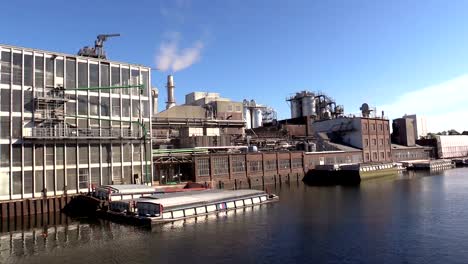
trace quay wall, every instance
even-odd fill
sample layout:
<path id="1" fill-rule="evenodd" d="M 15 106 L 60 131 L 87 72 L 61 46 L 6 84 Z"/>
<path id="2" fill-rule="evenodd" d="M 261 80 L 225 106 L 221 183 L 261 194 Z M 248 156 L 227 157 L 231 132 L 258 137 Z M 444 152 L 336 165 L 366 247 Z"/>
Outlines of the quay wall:
<path id="1" fill-rule="evenodd" d="M 60 196 L 37 198 L 31 198 L 27 199 L 15 200 L 0 201 L 0 219 L 7 219 L 15 217 L 26 216 L 37 216 L 52 213 L 59 212 L 72 200 L 73 196 L 71 195 L 64 196 Z"/>
<path id="2" fill-rule="evenodd" d="M 341 163 L 358 163 L 362 162 L 362 151 L 349 151 L 305 152 L 294 151 L 292 152 L 258 153 L 228 154 L 216 154 L 196 155 L 194 158 L 194 178 L 196 182 L 206 184 L 214 188 L 229 189 L 234 189 L 264 187 L 265 185 L 298 181 L 302 180 L 307 171 L 313 169 L 318 165 L 323 165 Z"/>

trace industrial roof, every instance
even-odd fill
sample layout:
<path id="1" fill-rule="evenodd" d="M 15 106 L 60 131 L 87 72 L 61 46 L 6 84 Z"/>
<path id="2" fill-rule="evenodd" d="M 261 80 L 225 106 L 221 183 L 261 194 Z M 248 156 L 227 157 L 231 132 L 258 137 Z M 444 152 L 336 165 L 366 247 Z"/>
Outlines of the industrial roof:
<path id="1" fill-rule="evenodd" d="M 175 106 L 163 111 L 156 114 L 155 117 L 160 118 L 195 118 L 202 119 L 206 118 L 206 114 L 205 116 L 206 111 L 203 107 L 199 106 L 185 105 L 178 105 L 180 106 Z"/>

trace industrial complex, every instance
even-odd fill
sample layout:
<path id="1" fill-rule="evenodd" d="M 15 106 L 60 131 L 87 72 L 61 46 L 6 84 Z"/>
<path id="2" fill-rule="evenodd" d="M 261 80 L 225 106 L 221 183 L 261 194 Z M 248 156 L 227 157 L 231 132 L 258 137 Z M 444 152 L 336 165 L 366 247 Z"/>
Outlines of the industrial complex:
<path id="1" fill-rule="evenodd" d="M 301 179 L 307 172 L 319 166 L 343 164 L 360 164 L 375 165 L 414 160 L 460 158 L 468 156 L 468 135 L 440 136 L 430 140 L 418 140 L 425 132 L 425 125 L 414 115 L 390 120 L 365 103 L 360 107 L 361 115 L 346 115 L 344 107 L 323 92 L 301 91 L 285 100 L 290 104 L 291 118 L 278 121 L 275 109 L 253 98 L 234 101 L 215 92 L 192 92 L 186 95 L 184 102 L 177 102 L 175 95 L 177 76 L 168 75 L 166 86 L 168 98 L 159 98 L 159 90 L 151 85 L 151 67 L 108 60 L 103 45 L 107 38 L 118 35 L 99 35 L 93 47 L 84 47 L 75 55 L 0 44 L 0 200 L 11 202 L 1 212 L 31 213 L 30 205 L 25 207 L 26 201 L 41 201 L 42 210 L 64 207 L 62 197 L 90 191 L 99 186 L 125 184 L 170 185 L 186 182 L 197 182 L 213 188 L 240 189 Z M 165 103 L 165 109 L 159 113 L 157 103 Z M 51 201 L 52 205 L 44 205 L 43 201 Z"/>

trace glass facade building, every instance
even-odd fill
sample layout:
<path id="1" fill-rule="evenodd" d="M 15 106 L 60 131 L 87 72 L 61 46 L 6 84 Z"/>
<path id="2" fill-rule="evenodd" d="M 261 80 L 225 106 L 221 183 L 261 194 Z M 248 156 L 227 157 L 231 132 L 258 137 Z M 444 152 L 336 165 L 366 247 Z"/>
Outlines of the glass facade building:
<path id="1" fill-rule="evenodd" d="M 17 199 L 77 193 L 104 184 L 139 183 L 151 182 L 151 139 L 145 137 L 151 133 L 150 103 L 151 76 L 150 67 L 25 48 L 4 45 L 0 45 L 0 200 Z M 144 167 L 146 159 L 149 167 Z"/>

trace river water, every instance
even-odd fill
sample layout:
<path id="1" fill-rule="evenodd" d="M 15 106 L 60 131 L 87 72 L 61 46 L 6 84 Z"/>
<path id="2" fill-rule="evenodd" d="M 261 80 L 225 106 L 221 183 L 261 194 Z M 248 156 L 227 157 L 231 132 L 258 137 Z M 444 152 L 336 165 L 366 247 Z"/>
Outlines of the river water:
<path id="1" fill-rule="evenodd" d="M 356 187 L 311 187 L 298 182 L 269 188 L 280 196 L 279 202 L 213 216 L 177 222 L 148 230 L 111 223 L 106 221 L 74 220 L 68 223 L 0 234 L 0 263 L 95 263 L 99 264 L 122 263 L 318 263 L 468 263 L 468 168 L 429 173 L 406 173 L 397 177 L 367 181 Z"/>

